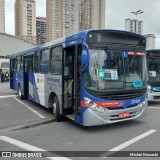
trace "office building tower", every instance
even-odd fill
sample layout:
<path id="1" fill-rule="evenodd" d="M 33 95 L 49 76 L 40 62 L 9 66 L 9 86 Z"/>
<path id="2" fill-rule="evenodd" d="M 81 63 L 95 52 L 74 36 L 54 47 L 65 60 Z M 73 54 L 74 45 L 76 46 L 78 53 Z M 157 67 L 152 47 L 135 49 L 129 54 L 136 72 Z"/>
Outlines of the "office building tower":
<path id="1" fill-rule="evenodd" d="M 36 43 L 36 7 L 35 0 L 15 0 L 15 35 L 22 38 L 22 39 L 30 41 L 34 43 Z"/>
<path id="2" fill-rule="evenodd" d="M 5 10 L 4 7 L 5 9 L 4 4 L 4 0 L 0 0 L 0 32 L 3 33 L 5 32 Z"/>
<path id="3" fill-rule="evenodd" d="M 44 17 L 36 17 L 36 32 L 37 44 L 41 44 L 46 42 L 46 18 Z"/>
<path id="4" fill-rule="evenodd" d="M 149 49 L 155 49 L 155 42 L 156 38 L 155 34 L 148 34 L 144 35 L 146 38 L 146 43 L 147 41 L 146 45 L 146 48 Z"/>
<path id="5" fill-rule="evenodd" d="M 125 22 L 125 30 L 128 31 L 133 32 L 138 34 L 142 34 L 143 30 L 142 32 L 143 26 L 143 25 L 142 21 L 134 20 L 136 19 L 130 20 L 132 19 L 126 19 Z"/>

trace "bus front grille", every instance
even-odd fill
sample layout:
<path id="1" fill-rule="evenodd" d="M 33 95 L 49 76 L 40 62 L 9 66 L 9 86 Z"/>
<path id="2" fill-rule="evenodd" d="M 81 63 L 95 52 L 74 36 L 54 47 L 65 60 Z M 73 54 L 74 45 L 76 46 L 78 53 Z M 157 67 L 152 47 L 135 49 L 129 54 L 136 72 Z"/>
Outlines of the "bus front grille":
<path id="1" fill-rule="evenodd" d="M 136 98 L 141 96 L 145 94 L 145 92 L 141 92 L 139 93 L 125 93 L 110 95 L 101 95 L 100 98 L 108 100 L 123 100 Z"/>

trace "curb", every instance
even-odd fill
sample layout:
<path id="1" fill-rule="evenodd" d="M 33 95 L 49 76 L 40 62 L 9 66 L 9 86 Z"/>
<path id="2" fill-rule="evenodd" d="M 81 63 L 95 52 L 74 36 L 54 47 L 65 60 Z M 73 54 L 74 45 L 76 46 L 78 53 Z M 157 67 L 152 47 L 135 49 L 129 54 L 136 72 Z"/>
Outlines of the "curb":
<path id="1" fill-rule="evenodd" d="M 0 130 L 0 134 L 2 134 L 6 132 L 19 130 L 24 129 L 31 128 L 42 125 L 53 122 L 55 122 L 55 119 L 53 118 L 51 119 L 49 119 L 35 122 L 24 124 L 16 126 L 11 127 L 4 129 Z"/>

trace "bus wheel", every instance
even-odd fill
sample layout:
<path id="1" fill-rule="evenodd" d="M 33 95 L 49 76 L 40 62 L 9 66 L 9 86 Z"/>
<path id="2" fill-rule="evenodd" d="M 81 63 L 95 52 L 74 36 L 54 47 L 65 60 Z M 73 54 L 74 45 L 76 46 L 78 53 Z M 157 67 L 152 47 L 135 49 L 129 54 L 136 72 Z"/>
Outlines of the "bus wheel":
<path id="1" fill-rule="evenodd" d="M 21 86 L 19 83 L 18 88 L 18 98 L 19 96 L 22 100 L 23 98 Z"/>
<path id="2" fill-rule="evenodd" d="M 53 113 L 55 116 L 55 118 L 56 122 L 57 122 L 62 120 L 62 116 L 60 115 L 60 111 L 58 99 L 55 95 L 53 103 Z"/>

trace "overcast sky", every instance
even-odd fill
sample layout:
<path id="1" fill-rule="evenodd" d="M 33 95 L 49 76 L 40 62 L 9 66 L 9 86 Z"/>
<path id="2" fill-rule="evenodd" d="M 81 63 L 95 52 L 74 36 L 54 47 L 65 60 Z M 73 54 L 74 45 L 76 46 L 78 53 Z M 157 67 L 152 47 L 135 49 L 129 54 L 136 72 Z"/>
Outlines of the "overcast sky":
<path id="1" fill-rule="evenodd" d="M 125 19 L 129 18 L 134 19 L 136 15 L 134 15 L 129 12 L 140 10 L 144 11 L 144 13 L 139 15 L 138 16 L 138 20 L 142 20 L 143 22 L 143 34 L 145 34 L 152 33 L 156 35 L 156 47 L 160 49 L 160 19 L 159 21 L 160 13 L 160 0 L 106 0 L 106 28 L 109 29 L 117 29 L 124 30 L 125 28 Z M 13 34 L 14 34 L 14 0 L 5 0 L 5 6 L 6 12 L 5 14 L 6 18 L 6 33 Z M 45 16 L 46 14 L 46 3 L 45 5 L 46 0 L 36 0 L 36 16 Z"/>

